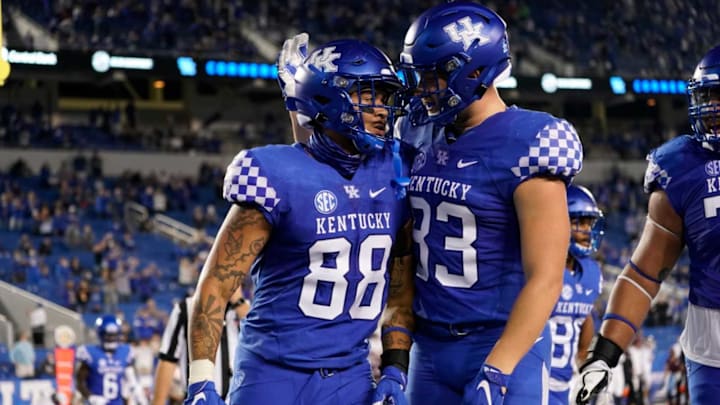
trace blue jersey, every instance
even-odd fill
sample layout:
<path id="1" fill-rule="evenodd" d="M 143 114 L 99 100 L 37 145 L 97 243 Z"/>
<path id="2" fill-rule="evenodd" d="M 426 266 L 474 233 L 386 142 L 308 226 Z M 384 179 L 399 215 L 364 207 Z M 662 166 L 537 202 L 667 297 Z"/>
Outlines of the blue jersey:
<path id="1" fill-rule="evenodd" d="M 132 365 L 133 360 L 131 348 L 128 344 L 120 344 L 115 351 L 109 352 L 96 345 L 83 345 L 78 348 L 76 356 L 78 362 L 87 366 L 89 370 L 87 385 L 91 395 L 95 395 L 100 396 L 106 399 L 108 405 L 121 405 L 125 403 L 122 397 L 123 381 L 125 370 Z"/>
<path id="2" fill-rule="evenodd" d="M 551 382 L 550 387 L 558 391 L 568 389 L 568 385 L 573 373 L 573 364 L 578 345 L 582 324 L 593 309 L 593 304 L 602 292 L 602 276 L 600 266 L 591 258 L 576 259 L 574 271 L 565 270 L 563 286 L 559 300 L 554 309 L 549 322 L 552 339 Z"/>
<path id="3" fill-rule="evenodd" d="M 360 166 L 352 179 L 345 179 L 333 168 L 312 158 L 300 144 L 262 147 L 240 152 L 228 167 L 224 188 L 224 198 L 235 203 L 250 202 L 259 207 L 272 227 L 272 234 L 251 272 L 256 287 L 252 307 L 242 327 L 240 345 L 268 361 L 306 369 L 327 368 L 331 369 L 346 368 L 366 360 L 368 353 L 367 339 L 373 332 L 385 304 L 392 245 L 400 228 L 410 218 L 406 201 L 396 199 L 391 180 L 395 177 L 389 148 L 366 159 Z"/>
<path id="4" fill-rule="evenodd" d="M 684 226 L 683 237 L 688 249 L 690 264 L 689 300 L 692 304 L 708 308 L 716 309 L 720 308 L 720 265 L 720 217 L 717 212 L 720 207 L 720 154 L 704 148 L 702 144 L 687 134 L 671 140 L 651 152 L 647 158 L 649 162 L 645 176 L 645 191 L 650 192 L 658 188 L 665 191 L 674 210 L 682 218 Z"/>
<path id="5" fill-rule="evenodd" d="M 511 107 L 504 112 L 493 115 L 478 126 L 470 129 L 453 143 L 448 143 L 442 131 L 432 133 L 426 128 L 401 127 L 402 139 L 415 147 L 409 191 L 415 227 L 413 236 L 416 246 L 417 269 L 415 311 L 418 316 L 434 322 L 451 323 L 506 322 L 514 302 L 525 282 L 521 260 L 519 227 L 512 196 L 519 183 L 538 175 L 553 175 L 569 182 L 581 168 L 582 147 L 574 128 L 568 123 L 545 113 Z"/>

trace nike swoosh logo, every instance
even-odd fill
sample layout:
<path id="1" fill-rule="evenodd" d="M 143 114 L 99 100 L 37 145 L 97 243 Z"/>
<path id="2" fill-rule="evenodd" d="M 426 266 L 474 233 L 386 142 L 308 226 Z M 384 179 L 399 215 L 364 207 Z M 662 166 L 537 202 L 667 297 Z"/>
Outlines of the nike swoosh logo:
<path id="1" fill-rule="evenodd" d="M 474 165 L 478 163 L 478 161 L 468 161 L 466 162 L 461 159 L 457 162 L 457 168 L 461 169 L 467 167 Z"/>
<path id="2" fill-rule="evenodd" d="M 207 401 L 206 396 L 204 392 L 202 392 L 200 393 L 195 395 L 191 404 L 191 405 L 195 405 L 200 401 Z"/>
<path id="3" fill-rule="evenodd" d="M 370 190 L 369 193 L 369 195 L 371 198 L 375 198 L 376 197 L 386 190 L 386 187 L 384 187 L 380 189 L 375 191 L 374 190 Z"/>
<path id="4" fill-rule="evenodd" d="M 586 296 L 588 296 L 592 294 L 593 290 L 591 288 L 590 290 L 586 290 L 585 293 Z"/>
<path id="5" fill-rule="evenodd" d="M 535 344 L 536 343 L 540 342 L 543 338 L 542 336 L 538 338 L 535 340 Z"/>
<path id="6" fill-rule="evenodd" d="M 487 380 L 484 380 L 480 382 L 476 388 L 478 391 L 482 389 L 484 393 L 486 400 L 487 405 L 492 405 L 492 398 L 490 392 L 489 384 Z"/>

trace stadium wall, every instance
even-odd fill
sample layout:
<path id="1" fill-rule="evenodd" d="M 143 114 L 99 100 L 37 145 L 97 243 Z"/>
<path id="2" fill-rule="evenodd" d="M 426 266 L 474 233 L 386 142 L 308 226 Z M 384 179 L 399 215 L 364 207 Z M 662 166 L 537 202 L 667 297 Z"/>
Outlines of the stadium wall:
<path id="1" fill-rule="evenodd" d="M 157 173 L 162 171 L 179 175 L 196 176 L 202 163 L 215 164 L 224 167 L 232 160 L 234 154 L 178 154 L 112 151 L 104 151 L 99 153 L 103 161 L 103 170 L 106 175 L 117 176 L 129 170 L 136 171 L 146 174 Z M 643 160 L 621 161 L 597 160 L 584 161 L 583 170 L 577 178 L 578 183 L 591 184 L 603 182 L 616 170 L 638 180 L 642 179 L 647 163 Z M 4 162 L 6 167 L 21 157 L 31 169 L 36 173 L 46 161 L 53 171 L 57 171 L 63 161 L 70 160 L 79 153 L 73 150 L 32 150 L 2 149 L 0 153 L 0 162 Z"/>

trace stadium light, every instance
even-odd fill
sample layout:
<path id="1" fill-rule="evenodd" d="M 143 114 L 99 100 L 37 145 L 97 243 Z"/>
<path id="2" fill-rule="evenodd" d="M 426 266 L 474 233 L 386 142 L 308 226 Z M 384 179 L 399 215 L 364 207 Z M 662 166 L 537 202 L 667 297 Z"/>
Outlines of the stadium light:
<path id="1" fill-rule="evenodd" d="M 196 76 L 197 72 L 197 68 L 196 63 L 192 57 L 178 57 L 176 60 L 176 64 L 179 72 L 181 76 L 187 76 L 192 77 Z"/>
<path id="2" fill-rule="evenodd" d="M 610 88 L 614 94 L 621 95 L 626 94 L 627 91 L 626 86 L 625 80 L 618 76 L 613 76 L 609 78 L 609 80 Z"/>
<path id="3" fill-rule="evenodd" d="M 661 94 L 682 95 L 686 94 L 687 82 L 683 80 L 667 79 L 635 78 L 632 82 L 632 89 L 637 94 Z"/>
<path id="4" fill-rule="evenodd" d="M 541 78 L 541 88 L 547 93 L 554 93 L 558 90 L 592 90 L 592 79 L 580 77 L 558 77 L 552 73 L 545 73 Z"/>
<path id="5" fill-rule="evenodd" d="M 93 53 L 91 59 L 91 67 L 97 72 L 102 73 L 106 72 L 112 68 L 139 70 L 152 70 L 154 66 L 154 61 L 152 58 L 142 57 L 114 56 L 105 51 L 100 50 Z"/>
<path id="6" fill-rule="evenodd" d="M 264 79 L 277 79 L 277 67 L 273 64 L 218 60 L 207 60 L 204 66 L 205 72 L 208 76 L 237 78 Z"/>

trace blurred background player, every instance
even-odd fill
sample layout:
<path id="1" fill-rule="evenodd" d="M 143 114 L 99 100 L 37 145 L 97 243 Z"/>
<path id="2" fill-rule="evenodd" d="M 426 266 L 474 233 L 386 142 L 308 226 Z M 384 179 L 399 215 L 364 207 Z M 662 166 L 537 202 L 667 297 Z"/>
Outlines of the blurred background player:
<path id="1" fill-rule="evenodd" d="M 75 378 L 77 392 L 86 400 L 88 405 L 119 405 L 124 404 L 126 399 L 122 395 L 126 392 L 125 383 L 129 389 L 136 404 L 145 405 L 147 401 L 135 377 L 133 366 L 133 354 L 130 345 L 120 342 L 121 332 L 121 324 L 114 315 L 104 315 L 96 320 L 96 331 L 100 345 L 83 345 L 78 348 L 76 358 L 78 364 Z"/>
<path id="2" fill-rule="evenodd" d="M 615 367 L 621 354 L 628 348 L 646 316 L 662 282 L 667 278 L 678 260 L 684 246 L 687 246 L 690 261 L 689 306 L 685 326 L 680 341 L 686 360 L 690 403 L 702 405 L 717 403 L 720 393 L 720 298 L 716 269 L 720 268 L 720 229 L 717 211 L 720 206 L 720 198 L 714 185 L 713 165 L 718 159 L 720 148 L 720 47 L 716 46 L 706 53 L 698 64 L 688 85 L 689 105 L 689 118 L 694 134 L 679 136 L 667 142 L 649 154 L 644 186 L 650 195 L 647 220 L 639 243 L 626 267 L 614 286 L 600 332 L 596 337 L 588 358 L 581 368 L 577 402 L 584 405 L 607 385 L 611 368 Z"/>
<path id="3" fill-rule="evenodd" d="M 154 381 L 154 392 L 151 404 L 156 405 L 165 405 L 169 399 L 172 404 L 182 403 L 186 396 L 187 390 L 188 347 L 187 342 L 187 335 L 189 315 L 192 311 L 192 293 L 174 305 L 162 337 L 159 353 L 159 358 Z M 232 363 L 237 343 L 240 321 L 245 318 L 249 309 L 249 302 L 242 298 L 242 289 L 238 288 L 231 298 L 226 309 L 224 324 L 224 328 L 215 359 L 215 389 L 224 400 L 227 394 L 232 373 Z"/>
<path id="4" fill-rule="evenodd" d="M 571 123 L 548 114 L 505 105 L 494 84 L 509 76 L 511 67 L 506 24 L 494 11 L 473 2 L 453 2 L 431 8 L 419 16 L 407 30 L 399 64 L 410 86 L 409 116 L 398 123 L 401 139 L 416 148 L 408 190 L 414 218 L 417 265 L 415 310 L 416 323 L 408 389 L 410 403 L 431 403 L 500 404 L 505 396 L 510 404 L 542 403 L 548 396 L 547 379 L 550 363 L 550 336 L 547 322 L 561 291 L 570 230 L 566 202 L 566 186 L 582 168 L 582 145 Z"/>
<path id="5" fill-rule="evenodd" d="M 604 217 L 591 192 L 585 187 L 570 184 L 567 191 L 567 199 L 571 228 L 571 238 L 566 263 L 563 287 L 557 304 L 549 321 L 552 340 L 552 354 L 549 386 L 550 392 L 549 403 L 555 405 L 565 405 L 569 404 L 570 382 L 574 372 L 576 359 L 584 359 L 587 354 L 587 348 L 595 331 L 592 313 L 593 304 L 602 292 L 602 275 L 600 265 L 590 256 L 596 252 L 602 240 L 604 225 Z"/>
<path id="6" fill-rule="evenodd" d="M 233 404 L 260 403 L 367 404 L 374 389 L 369 365 L 367 339 L 373 332 L 386 301 L 391 259 L 409 256 L 409 242 L 401 245 L 404 249 L 391 251 L 398 233 L 409 218 L 405 201 L 397 198 L 392 182 L 396 176 L 393 168 L 391 128 L 395 109 L 387 104 L 401 84 L 388 57 L 375 47 L 355 39 L 329 42 L 311 52 L 294 76 L 295 95 L 287 101 L 293 103 L 303 124 L 314 128 L 308 144 L 282 145 L 251 149 L 239 153 L 227 169 L 223 194 L 233 204 L 218 234 L 199 281 L 190 326 L 190 354 L 188 404 L 221 403 L 212 382 L 214 366 L 212 362 L 219 341 L 224 306 L 244 277 L 251 272 L 255 287 L 252 308 L 242 328 L 228 401 Z"/>

